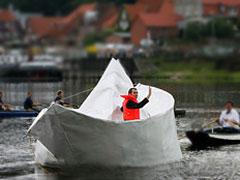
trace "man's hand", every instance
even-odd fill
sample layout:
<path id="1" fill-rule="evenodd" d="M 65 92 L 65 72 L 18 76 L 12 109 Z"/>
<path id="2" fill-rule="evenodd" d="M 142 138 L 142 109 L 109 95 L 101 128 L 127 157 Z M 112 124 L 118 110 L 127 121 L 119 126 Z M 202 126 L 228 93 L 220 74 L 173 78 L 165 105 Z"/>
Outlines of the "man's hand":
<path id="1" fill-rule="evenodd" d="M 228 120 L 228 122 L 232 123 L 234 125 L 239 125 L 239 123 L 234 120 Z"/>
<path id="2" fill-rule="evenodd" d="M 149 92 L 147 97 L 145 98 L 149 99 L 152 93 L 152 90 L 150 86 L 149 87 Z"/>

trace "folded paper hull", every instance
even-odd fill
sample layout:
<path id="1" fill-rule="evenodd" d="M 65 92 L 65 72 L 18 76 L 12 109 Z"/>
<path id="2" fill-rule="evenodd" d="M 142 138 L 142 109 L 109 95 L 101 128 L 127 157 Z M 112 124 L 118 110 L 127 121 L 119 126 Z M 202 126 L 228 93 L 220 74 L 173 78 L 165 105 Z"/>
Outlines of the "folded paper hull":
<path id="1" fill-rule="evenodd" d="M 62 166 L 67 167 L 88 165 L 93 166 L 126 166 L 137 167 L 150 166 L 180 160 L 182 155 L 177 137 L 174 113 L 174 99 L 170 93 L 151 86 L 152 94 L 147 105 L 140 110 L 140 114 L 141 120 L 124 122 L 122 119 L 122 113 L 120 110 L 123 100 L 120 95 L 126 94 L 128 89 L 134 86 L 118 60 L 112 59 L 98 83 L 78 109 L 69 109 L 53 103 L 48 109 L 42 110 L 29 129 L 30 133 L 35 136 L 38 141 L 35 152 L 36 157 L 36 161 L 45 166 Z M 149 86 L 138 84 L 136 87 L 139 93 L 139 101 L 146 97 L 149 91 Z"/>
<path id="2" fill-rule="evenodd" d="M 51 160 L 54 158 L 59 161 L 59 166 L 80 166 L 84 165 L 117 166 L 125 166 L 138 167 L 151 166 L 180 160 L 182 156 L 176 132 L 174 112 L 172 108 L 164 114 L 158 115 L 145 120 L 130 122 L 120 122 L 106 121 L 89 117 L 69 109 L 53 104 L 42 116 L 40 120 L 31 128 L 31 134 L 33 134 L 44 147 L 40 146 L 36 146 L 36 148 L 42 148 L 42 150 L 36 149 L 36 152 L 41 152 L 46 155 L 38 155 L 36 161 L 45 166 L 51 166 Z M 58 165 L 54 159 L 52 166 Z M 49 152 L 44 151 L 45 147 Z"/>

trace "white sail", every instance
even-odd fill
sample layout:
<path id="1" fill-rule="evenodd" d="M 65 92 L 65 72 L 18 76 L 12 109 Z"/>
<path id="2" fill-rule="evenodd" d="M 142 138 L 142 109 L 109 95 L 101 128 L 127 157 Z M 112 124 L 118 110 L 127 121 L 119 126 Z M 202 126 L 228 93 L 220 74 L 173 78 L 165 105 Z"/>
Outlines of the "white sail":
<path id="1" fill-rule="evenodd" d="M 153 91 L 149 102 L 141 111 L 141 120 L 131 121 L 123 121 L 121 112 L 119 109 L 123 100 L 120 95 L 125 94 L 132 85 L 131 79 L 129 79 L 119 61 L 113 59 L 110 63 L 99 82 L 84 102 L 80 108 L 76 110 L 63 107 L 56 104 L 52 104 L 45 113 L 41 113 L 41 117 L 38 117 L 29 130 L 48 151 L 47 155 L 52 154 L 59 162 L 59 166 L 73 166 L 90 165 L 113 166 L 131 166 L 136 167 L 141 166 L 150 166 L 180 160 L 182 156 L 177 136 L 174 113 L 174 99 L 170 94 L 157 88 L 152 87 Z M 148 86 L 138 84 L 137 87 L 140 96 L 138 100 L 142 100 L 148 94 Z M 42 163 L 41 164 L 50 166 L 51 162 L 47 162 L 46 158 L 37 161 Z M 43 151 L 37 151 L 38 157 L 43 157 L 39 152 Z M 56 166 L 56 162 L 53 162 L 54 166 Z"/>
<path id="2" fill-rule="evenodd" d="M 128 89 L 132 87 L 133 87 L 133 85 L 130 79 L 125 72 L 123 68 L 118 60 L 112 59 L 101 78 L 96 86 L 77 111 L 78 112 L 89 116 L 106 120 L 113 120 L 113 119 L 117 120 L 122 119 L 122 116 L 119 116 L 119 109 L 121 105 L 123 99 L 119 96 L 122 94 L 126 94 Z"/>

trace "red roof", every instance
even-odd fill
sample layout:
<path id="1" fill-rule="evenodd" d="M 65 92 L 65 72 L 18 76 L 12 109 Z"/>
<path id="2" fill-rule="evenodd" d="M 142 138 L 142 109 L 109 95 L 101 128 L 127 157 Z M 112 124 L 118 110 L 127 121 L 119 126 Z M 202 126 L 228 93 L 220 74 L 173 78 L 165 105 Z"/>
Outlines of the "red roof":
<path id="1" fill-rule="evenodd" d="M 98 20 L 98 23 L 99 27 L 104 28 L 110 28 L 116 25 L 117 24 L 120 13 L 120 9 L 117 6 L 113 5 L 109 5 L 104 8 L 105 9 L 100 10 L 100 14 L 101 14 Z"/>
<path id="2" fill-rule="evenodd" d="M 73 12 L 68 15 L 64 17 L 35 17 L 29 18 L 28 25 L 32 32 L 37 35 L 38 38 L 42 38 L 47 36 L 56 37 L 58 38 L 63 36 L 67 34 L 71 29 L 75 27 L 79 21 L 79 19 L 82 19 L 84 14 L 88 11 L 94 11 L 96 6 L 94 2 L 89 4 L 84 4 L 75 9 Z"/>
<path id="3" fill-rule="evenodd" d="M 144 13 L 140 14 L 140 18 L 146 26 L 159 27 L 175 27 L 177 26 L 177 22 L 182 18 L 180 16 L 176 14 L 174 6 L 171 0 L 164 0 L 164 1 L 160 10 L 158 13 Z"/>
<path id="4" fill-rule="evenodd" d="M 220 15 L 218 14 L 227 15 L 227 16 L 232 14 L 228 12 L 223 10 L 220 8 L 221 6 L 222 5 L 226 7 L 234 7 L 239 8 L 240 6 L 240 0 L 203 0 L 203 11 L 204 11 L 203 13 L 205 16 L 212 15 L 210 16 L 215 15 Z M 239 12 L 236 13 L 239 14 Z"/>
<path id="5" fill-rule="evenodd" d="M 140 1 L 136 1 L 138 2 L 134 4 L 125 5 L 125 7 L 129 15 L 131 21 L 135 20 L 138 16 L 139 14 L 144 12 L 149 13 L 153 13 L 159 11 L 160 8 L 162 3 L 162 0 L 138 0 Z"/>
<path id="6" fill-rule="evenodd" d="M 126 6 L 126 11 L 127 11 L 130 18 L 130 20 L 134 20 L 139 14 L 140 12 L 144 12 L 144 4 L 139 4 L 137 5 L 126 5 L 125 8 Z"/>
<path id="7" fill-rule="evenodd" d="M 105 20 L 102 24 L 102 28 L 110 28 L 114 26 L 117 22 L 118 21 L 119 13 L 117 12 L 114 14 L 112 14 L 114 15 Z"/>
<path id="8" fill-rule="evenodd" d="M 89 4 L 84 4 L 80 6 L 79 7 L 77 10 L 83 13 L 85 13 L 89 11 L 94 11 L 96 8 L 96 4 L 94 3 L 87 3 Z"/>
<path id="9" fill-rule="evenodd" d="M 240 0 L 203 0 L 203 4 L 206 5 L 215 5 L 222 4 L 230 6 L 240 5 Z"/>
<path id="10" fill-rule="evenodd" d="M 34 33 L 39 37 L 37 38 L 41 38 L 48 35 L 49 32 L 54 28 L 56 28 L 56 25 L 63 19 L 59 17 L 30 17 L 28 21 L 28 25 L 33 33 Z"/>
<path id="11" fill-rule="evenodd" d="M 17 20 L 16 19 L 16 18 L 12 11 L 8 10 L 0 10 L 0 21 L 3 22 L 9 22 Z"/>
<path id="12" fill-rule="evenodd" d="M 79 18 L 83 18 L 82 17 L 86 12 L 90 11 L 94 11 L 96 8 L 96 4 L 94 3 L 87 3 L 89 4 L 85 4 L 81 5 L 72 12 L 67 16 L 63 19 L 68 22 L 70 21 L 74 21 Z"/>

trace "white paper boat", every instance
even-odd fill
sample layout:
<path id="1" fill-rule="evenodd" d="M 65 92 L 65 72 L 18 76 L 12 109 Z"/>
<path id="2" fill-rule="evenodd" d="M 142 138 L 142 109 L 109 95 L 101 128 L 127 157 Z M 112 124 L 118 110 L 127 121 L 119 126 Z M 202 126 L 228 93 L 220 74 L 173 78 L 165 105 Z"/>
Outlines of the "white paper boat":
<path id="1" fill-rule="evenodd" d="M 72 109 L 63 107 L 57 104 L 52 104 L 49 108 L 42 111 L 27 131 L 37 139 L 37 144 L 35 150 L 35 160 L 43 166 L 54 167 L 67 167 L 87 165 L 104 166 L 116 166 L 143 167 L 156 165 L 180 160 L 182 155 L 177 137 L 174 113 L 174 100 L 172 95 L 160 89 L 152 87 L 152 95 L 149 102 L 145 107 L 141 109 L 141 120 L 135 121 L 122 121 L 122 113 L 120 110 L 123 100 L 119 95 L 126 94 L 129 88 L 134 86 L 126 74 L 119 61 L 112 59 L 97 85 L 83 103 L 79 109 Z M 139 100 L 142 100 L 148 93 L 148 86 L 139 84 L 135 87 L 139 90 Z"/>

